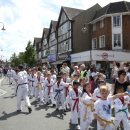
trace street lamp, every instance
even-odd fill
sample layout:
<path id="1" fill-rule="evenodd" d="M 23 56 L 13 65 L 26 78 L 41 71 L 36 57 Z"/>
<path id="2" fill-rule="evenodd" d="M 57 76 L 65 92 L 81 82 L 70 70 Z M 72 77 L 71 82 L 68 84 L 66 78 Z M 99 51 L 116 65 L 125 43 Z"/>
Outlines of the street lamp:
<path id="1" fill-rule="evenodd" d="M 0 22 L 3 26 L 3 27 L 0 29 L 4 31 L 5 30 L 6 30 L 4 26 L 4 23 L 2 22 Z"/>
<path id="2" fill-rule="evenodd" d="M 84 34 L 88 29 L 87 27 L 87 23 L 85 23 L 81 29 L 81 30 Z"/>

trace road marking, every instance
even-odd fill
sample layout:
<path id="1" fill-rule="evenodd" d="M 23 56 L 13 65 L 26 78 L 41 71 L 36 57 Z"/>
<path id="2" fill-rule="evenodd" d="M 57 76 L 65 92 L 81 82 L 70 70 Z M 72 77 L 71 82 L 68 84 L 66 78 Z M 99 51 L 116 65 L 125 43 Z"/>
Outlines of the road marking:
<path id="1" fill-rule="evenodd" d="M 7 92 L 1 89 L 0 90 L 0 96 L 1 96 L 7 93 Z"/>
<path id="2" fill-rule="evenodd" d="M 7 92 L 1 89 L 0 90 L 0 96 L 1 96 L 7 93 Z M 0 81 L 0 86 L 1 84 L 1 83 L 4 78 L 1 78 Z"/>

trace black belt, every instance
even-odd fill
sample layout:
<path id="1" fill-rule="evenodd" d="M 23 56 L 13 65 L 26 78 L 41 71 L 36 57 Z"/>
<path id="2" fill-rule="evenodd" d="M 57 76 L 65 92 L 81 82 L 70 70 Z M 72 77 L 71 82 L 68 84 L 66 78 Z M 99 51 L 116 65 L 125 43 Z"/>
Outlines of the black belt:
<path id="1" fill-rule="evenodd" d="M 19 86 L 26 84 L 29 84 L 27 83 L 21 83 L 23 84 L 18 84 L 16 90 L 16 94 L 17 96 L 17 91 Z"/>

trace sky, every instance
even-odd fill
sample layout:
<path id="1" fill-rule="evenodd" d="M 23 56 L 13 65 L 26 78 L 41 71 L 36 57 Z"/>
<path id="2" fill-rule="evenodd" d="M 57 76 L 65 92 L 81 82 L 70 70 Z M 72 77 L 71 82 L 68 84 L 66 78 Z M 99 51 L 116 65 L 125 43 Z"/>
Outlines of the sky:
<path id="1" fill-rule="evenodd" d="M 0 27 L 1 29 L 4 23 L 4 25 L 6 29 L 5 31 L 0 30 L 0 60 L 9 60 L 12 55 L 15 52 L 18 56 L 19 52 L 24 52 L 27 45 L 28 41 L 31 41 L 33 44 L 34 37 L 42 37 L 43 28 L 49 28 L 50 24 L 50 21 L 53 20 L 57 21 L 58 19 L 61 8 L 61 6 L 73 7 L 74 8 L 83 9 L 85 10 L 97 3 L 102 7 L 112 2 L 123 1 L 121 0 L 0 0 Z M 130 3 L 130 0 L 126 0 L 129 1 Z"/>

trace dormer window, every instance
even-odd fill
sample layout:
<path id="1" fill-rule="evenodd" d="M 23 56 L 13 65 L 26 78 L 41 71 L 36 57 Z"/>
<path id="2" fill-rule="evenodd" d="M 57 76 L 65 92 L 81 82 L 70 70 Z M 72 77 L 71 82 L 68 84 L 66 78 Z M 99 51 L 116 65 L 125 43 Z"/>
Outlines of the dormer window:
<path id="1" fill-rule="evenodd" d="M 116 27 L 120 27 L 121 25 L 121 16 L 119 15 L 115 16 L 113 16 L 113 26 Z"/>

